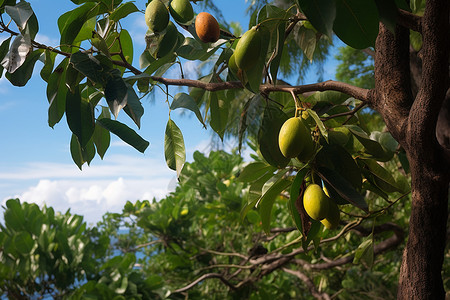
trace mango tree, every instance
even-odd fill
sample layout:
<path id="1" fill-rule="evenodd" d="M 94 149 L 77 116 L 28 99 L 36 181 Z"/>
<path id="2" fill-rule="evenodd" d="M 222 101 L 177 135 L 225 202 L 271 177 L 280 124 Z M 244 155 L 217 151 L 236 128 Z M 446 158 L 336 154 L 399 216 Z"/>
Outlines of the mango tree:
<path id="1" fill-rule="evenodd" d="M 398 299 L 442 299 L 445 293 L 441 276 L 445 245 L 450 167 L 448 151 L 449 27 L 450 2 L 444 0 L 428 1 L 360 1 L 322 1 L 302 0 L 278 2 L 259 6 L 253 10 L 247 32 L 242 35 L 232 31 L 223 20 L 219 32 L 213 16 L 202 19 L 201 25 L 189 17 L 190 9 L 181 9 L 182 15 L 167 1 L 151 0 L 149 13 L 146 3 L 101 0 L 97 1 L 72 0 L 78 7 L 59 16 L 60 46 L 45 45 L 35 40 L 39 25 L 31 6 L 27 1 L 3 0 L 0 4 L 1 11 L 0 28 L 5 38 L 0 47 L 0 55 L 6 78 L 15 86 L 26 86 L 39 60 L 40 74 L 47 88 L 49 126 L 53 127 L 65 117 L 72 134 L 70 149 L 74 161 L 80 169 L 98 154 L 102 158 L 108 150 L 111 133 L 143 153 L 150 143 L 129 126 L 111 117 L 125 112 L 139 129 L 144 109 L 140 100 L 161 87 L 169 105 L 165 139 L 165 155 L 168 167 L 181 174 L 186 159 L 182 131 L 169 116 L 171 111 L 180 108 L 190 109 L 204 126 L 210 126 L 222 140 L 235 125 L 240 145 L 250 139 L 256 125 L 255 146 L 264 160 L 252 163 L 242 170 L 240 180 L 250 182 L 250 197 L 240 213 L 244 216 L 251 211 L 258 211 L 264 232 L 271 233 L 272 209 L 279 194 L 289 195 L 290 201 L 285 213 L 290 215 L 302 237 L 304 249 L 311 243 L 320 245 L 322 222 L 310 218 L 303 206 L 303 192 L 311 183 L 320 185 L 342 212 L 353 208 L 355 221 L 375 218 L 400 202 L 409 192 L 407 181 L 403 177 L 394 178 L 385 167 L 396 159 L 402 162 L 402 168 L 411 173 L 411 211 L 409 235 L 400 271 Z M 294 57 L 300 55 L 312 60 L 324 41 L 330 41 L 334 35 L 351 47 L 374 53 L 375 88 L 365 88 L 338 81 L 328 81 L 305 85 L 291 85 L 282 79 L 287 64 L 296 64 Z M 313 145 L 306 152 L 304 144 L 295 157 L 285 157 L 279 148 L 279 130 L 289 118 L 301 118 Z M 133 59 L 133 39 L 122 25 L 122 18 L 145 18 L 150 28 L 137 66 Z M 375 110 L 383 117 L 388 132 L 370 131 L 363 115 L 364 110 Z M 185 61 L 207 62 L 199 78 L 185 78 L 182 66 Z M 181 68 L 181 78 L 163 77 L 168 68 Z M 383 206 L 368 196 L 373 193 L 386 200 Z M 171 88 L 180 86 L 188 89 L 174 95 Z M 297 270 L 284 270 L 302 278 Z M 373 250 L 369 241 L 362 246 Z M 212 3 L 206 0 L 205 5 L 211 7 Z M 412 49 L 410 41 L 417 41 Z"/>

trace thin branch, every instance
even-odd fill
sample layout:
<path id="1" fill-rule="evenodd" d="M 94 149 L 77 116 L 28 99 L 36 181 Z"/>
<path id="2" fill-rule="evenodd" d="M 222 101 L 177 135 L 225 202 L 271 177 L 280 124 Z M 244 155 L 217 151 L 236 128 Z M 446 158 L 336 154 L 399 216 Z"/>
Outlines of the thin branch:
<path id="1" fill-rule="evenodd" d="M 238 257 L 244 259 L 248 259 L 248 257 L 242 254 L 238 253 L 231 253 L 221 252 L 213 250 L 201 248 L 198 249 L 200 250 L 209 253 L 217 255 L 226 256 L 233 256 Z"/>
<path id="2" fill-rule="evenodd" d="M 192 288 L 196 285 L 204 280 L 214 278 L 220 279 L 223 283 L 229 287 L 234 290 L 236 289 L 236 286 L 231 283 L 220 274 L 218 273 L 210 273 L 200 276 L 200 277 L 184 287 L 176 290 L 171 293 L 181 293 L 186 291 Z"/>
<path id="3" fill-rule="evenodd" d="M 295 276 L 304 282 L 305 284 L 308 288 L 310 292 L 316 299 L 323 300 L 331 300 L 330 296 L 326 293 L 321 293 L 316 287 L 313 281 L 305 274 L 297 270 L 288 269 L 283 267 L 282 270 L 287 273 Z"/>
<path id="4" fill-rule="evenodd" d="M 368 104 L 366 102 L 362 102 L 352 110 L 351 111 L 335 114 L 327 117 L 321 118 L 322 121 L 326 121 L 331 119 L 343 116 L 352 116 L 361 109 Z"/>

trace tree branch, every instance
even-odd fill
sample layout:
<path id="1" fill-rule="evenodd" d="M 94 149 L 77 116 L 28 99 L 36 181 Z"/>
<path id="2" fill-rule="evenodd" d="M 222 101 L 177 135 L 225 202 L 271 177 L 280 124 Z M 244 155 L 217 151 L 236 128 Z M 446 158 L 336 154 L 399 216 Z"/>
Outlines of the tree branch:
<path id="1" fill-rule="evenodd" d="M 397 17 L 398 15 L 397 23 L 404 27 L 421 33 L 422 31 L 422 17 L 414 14 L 402 9 L 400 9 L 399 8 Z"/>
<path id="2" fill-rule="evenodd" d="M 223 283 L 229 287 L 234 290 L 236 289 L 236 286 L 231 283 L 220 274 L 218 273 L 208 273 L 201 276 L 200 277 L 184 287 L 176 290 L 171 293 L 181 293 L 188 290 L 192 288 L 199 283 L 204 280 L 214 278 L 220 279 Z"/>
<path id="3" fill-rule="evenodd" d="M 308 288 L 310 292 L 316 299 L 323 300 L 329 300 L 332 298 L 326 293 L 321 293 L 316 287 L 313 281 L 305 274 L 297 270 L 294 270 L 283 267 L 282 270 L 287 273 L 295 276 L 304 282 L 305 284 Z"/>

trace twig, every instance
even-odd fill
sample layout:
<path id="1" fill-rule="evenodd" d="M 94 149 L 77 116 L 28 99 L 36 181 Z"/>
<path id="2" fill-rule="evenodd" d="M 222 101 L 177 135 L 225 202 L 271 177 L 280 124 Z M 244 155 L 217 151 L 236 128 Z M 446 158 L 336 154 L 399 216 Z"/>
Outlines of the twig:
<path id="1" fill-rule="evenodd" d="M 295 276 L 304 282 L 313 296 L 317 299 L 322 300 L 329 300 L 331 299 L 329 295 L 327 293 L 323 293 L 318 290 L 315 285 L 313 281 L 305 274 L 297 270 L 294 270 L 283 267 L 282 270 L 287 273 Z"/>

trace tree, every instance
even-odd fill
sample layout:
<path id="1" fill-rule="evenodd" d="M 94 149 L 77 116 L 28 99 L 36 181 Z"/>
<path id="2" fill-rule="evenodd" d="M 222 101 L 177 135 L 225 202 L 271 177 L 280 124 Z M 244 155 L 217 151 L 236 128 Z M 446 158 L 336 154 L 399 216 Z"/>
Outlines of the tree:
<path id="1" fill-rule="evenodd" d="M 402 299 L 442 299 L 445 293 L 441 275 L 447 231 L 449 172 L 448 138 L 449 74 L 449 1 L 411 1 L 410 7 L 403 1 L 284 1 L 258 6 L 251 15 L 249 30 L 260 41 L 254 42 L 245 33 L 240 39 L 222 27 L 218 41 L 205 43 L 200 40 L 192 21 L 179 25 L 178 30 L 187 30 L 193 37 L 156 30 L 147 35 L 147 47 L 140 57 L 140 69 L 133 66 L 133 40 L 119 21 L 130 15 L 138 15 L 139 9 L 133 2 L 111 1 L 72 1 L 79 7 L 62 15 L 58 21 L 61 37 L 59 49 L 34 41 L 39 25 L 29 3 L 6 0 L 1 3 L 2 18 L 10 17 L 18 27 L 16 31 L 2 19 L 0 25 L 2 31 L 11 36 L 2 43 L 0 52 L 8 81 L 17 86 L 25 86 L 39 57 L 45 61 L 40 75 L 46 83 L 49 103 L 49 126 L 55 126 L 64 115 L 73 134 L 70 147 L 73 159 L 79 168 L 92 160 L 96 153 L 102 158 L 109 145 L 110 131 L 143 153 L 149 143 L 128 126 L 110 118 L 111 113 L 116 117 L 122 109 L 139 128 L 143 109 L 135 87 L 144 96 L 153 92 L 153 88 L 159 85 L 165 88 L 170 105 L 165 142 L 165 153 L 168 166 L 181 174 L 185 162 L 184 143 L 181 131 L 170 117 L 170 110 L 182 107 L 194 112 L 202 124 L 208 125 L 223 139 L 230 125 L 239 124 L 238 139 L 241 146 L 246 136 L 247 127 L 260 120 L 256 144 L 265 162 L 251 164 L 242 170 L 242 174 L 251 174 L 250 191 L 255 195 L 242 209 L 243 216 L 257 206 L 264 231 L 270 234 L 273 206 L 278 194 L 289 190 L 290 202 L 289 211 L 306 245 L 321 238 L 318 234 L 321 223 L 310 219 L 303 207 L 302 198 L 308 176 L 313 182 L 322 183 L 343 212 L 350 205 L 363 220 L 373 218 L 392 207 L 408 193 L 406 181 L 403 177 L 394 178 L 387 170 L 387 165 L 401 161 L 405 170 L 410 170 L 412 206 L 408 241 L 403 255 L 397 298 Z M 375 88 L 365 88 L 342 82 L 330 81 L 293 86 L 280 79 L 284 68 L 292 52 L 312 60 L 322 42 L 334 34 L 351 47 L 361 49 L 373 47 Z M 310 157 L 287 159 L 278 148 L 278 133 L 283 123 L 292 116 L 302 116 L 314 139 Z M 162 77 L 168 68 L 182 65 L 183 60 L 211 61 L 207 74 L 198 79 L 174 79 Z M 361 110 L 366 107 L 376 110 L 384 119 L 388 132 L 369 131 Z M 189 93 L 184 92 L 171 96 L 169 86 L 189 87 Z M 380 208 L 378 201 L 366 196 L 369 191 L 387 200 Z M 421 37 L 420 51 L 410 47 L 410 40 L 416 46 Z M 62 56 L 62 61 L 54 67 L 56 55 Z M 240 111 L 240 119 L 230 118 L 236 111 Z M 239 40 L 246 40 L 246 46 L 239 46 Z M 100 101 L 106 99 L 106 108 Z M 178 18 L 171 12 L 174 22 Z M 167 50 L 168 40 L 172 46 Z"/>

